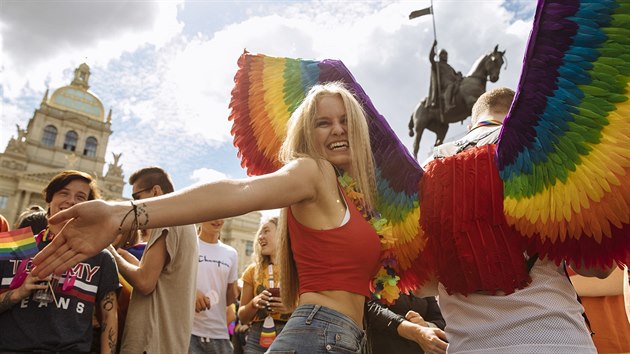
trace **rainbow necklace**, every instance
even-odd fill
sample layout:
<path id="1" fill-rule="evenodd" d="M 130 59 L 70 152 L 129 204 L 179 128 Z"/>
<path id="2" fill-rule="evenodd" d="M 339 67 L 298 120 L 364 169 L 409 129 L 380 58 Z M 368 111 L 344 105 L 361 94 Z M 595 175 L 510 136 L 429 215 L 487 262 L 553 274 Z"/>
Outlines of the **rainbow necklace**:
<path id="1" fill-rule="evenodd" d="M 396 263 L 393 257 L 386 252 L 389 245 L 393 244 L 392 228 L 389 224 L 387 219 L 383 217 L 375 210 L 368 210 L 362 193 L 357 191 L 355 180 L 345 172 L 341 173 L 335 167 L 337 174 L 337 178 L 347 197 L 350 198 L 357 209 L 368 223 L 373 227 L 380 239 L 383 252 L 381 252 L 381 266 L 373 280 L 371 286 L 374 298 L 390 304 L 398 298 L 400 291 L 397 285 L 400 278 L 398 277 L 395 269 Z M 382 294 L 386 294 L 383 298 Z"/>
<path id="2" fill-rule="evenodd" d="M 503 124 L 503 123 L 497 120 L 490 119 L 488 120 L 479 121 L 471 130 L 471 131 L 477 128 L 484 126 L 498 126 Z"/>

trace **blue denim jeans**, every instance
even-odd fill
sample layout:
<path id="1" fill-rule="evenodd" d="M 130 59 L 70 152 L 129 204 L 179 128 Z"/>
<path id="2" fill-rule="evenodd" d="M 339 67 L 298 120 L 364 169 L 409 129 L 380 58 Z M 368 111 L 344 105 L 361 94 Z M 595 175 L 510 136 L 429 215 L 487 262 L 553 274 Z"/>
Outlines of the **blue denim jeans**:
<path id="1" fill-rule="evenodd" d="M 229 339 L 221 339 L 203 338 L 195 335 L 191 335 L 191 336 L 188 354 L 232 354 L 233 350 L 233 347 Z"/>
<path id="2" fill-rule="evenodd" d="M 281 333 L 275 340 L 267 352 L 269 354 L 292 353 L 300 354 L 333 353 L 361 353 L 366 341 L 365 332 L 350 318 L 338 312 L 320 305 L 302 305 L 295 310 Z"/>

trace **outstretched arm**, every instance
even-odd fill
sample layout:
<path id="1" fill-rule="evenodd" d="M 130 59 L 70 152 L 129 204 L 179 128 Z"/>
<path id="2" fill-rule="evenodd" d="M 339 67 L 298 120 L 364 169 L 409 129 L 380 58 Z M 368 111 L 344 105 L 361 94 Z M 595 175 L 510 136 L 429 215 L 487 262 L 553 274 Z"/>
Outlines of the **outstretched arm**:
<path id="1" fill-rule="evenodd" d="M 95 254 L 109 245 L 120 231 L 124 233 L 131 231 L 134 219 L 142 229 L 198 223 L 204 221 L 241 215 L 251 211 L 281 208 L 316 198 L 318 184 L 322 180 L 321 173 L 316 160 L 305 158 L 291 162 L 276 172 L 266 175 L 239 180 L 226 180 L 192 187 L 173 193 L 144 200 L 138 203 L 134 212 L 129 202 L 115 202 L 93 201 L 81 203 L 60 212 L 50 218 L 49 223 L 56 224 L 72 219 L 50 244 L 35 257 L 33 273 L 41 277 L 53 272 L 60 273 L 77 263 Z"/>
<path id="2" fill-rule="evenodd" d="M 437 42 L 438 41 L 434 40 L 429 56 L 429 60 L 431 64 L 435 64 L 436 49 L 437 45 Z"/>

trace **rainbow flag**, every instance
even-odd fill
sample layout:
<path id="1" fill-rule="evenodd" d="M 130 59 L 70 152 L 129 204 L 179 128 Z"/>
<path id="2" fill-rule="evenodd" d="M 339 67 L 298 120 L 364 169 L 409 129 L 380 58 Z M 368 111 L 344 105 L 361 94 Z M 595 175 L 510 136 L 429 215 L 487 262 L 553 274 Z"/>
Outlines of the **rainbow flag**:
<path id="1" fill-rule="evenodd" d="M 31 227 L 27 227 L 21 229 L 0 233 L 0 260 L 25 259 L 35 256 L 38 252 L 38 248 Z"/>

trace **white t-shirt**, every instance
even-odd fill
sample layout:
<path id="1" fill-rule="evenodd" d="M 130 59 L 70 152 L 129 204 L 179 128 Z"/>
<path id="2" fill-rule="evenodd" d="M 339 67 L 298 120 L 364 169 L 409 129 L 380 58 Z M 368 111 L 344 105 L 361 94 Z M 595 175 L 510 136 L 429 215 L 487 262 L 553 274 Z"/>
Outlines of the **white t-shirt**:
<path id="1" fill-rule="evenodd" d="M 238 278 L 238 257 L 235 249 L 219 241 L 213 244 L 199 240 L 198 243 L 199 248 L 197 282 L 197 288 L 203 293 L 210 298 L 211 306 L 210 310 L 206 310 L 195 314 L 193 323 L 192 334 L 201 337 L 216 339 L 229 339 L 229 335 L 226 320 L 226 298 L 227 284 L 236 282 Z"/>
<path id="2" fill-rule="evenodd" d="M 532 281 L 530 285 L 509 295 L 494 295 L 470 294 L 466 296 L 459 294 L 448 295 L 443 285 L 439 284 L 439 304 L 446 323 L 445 331 L 449 342 L 448 353 L 507 353 L 516 354 L 547 353 L 597 353 L 582 315 L 583 309 L 577 300 L 575 291 L 564 273 L 563 269 L 552 262 L 538 260 L 530 272 Z"/>
<path id="3" fill-rule="evenodd" d="M 431 156 L 420 165 L 424 167 L 430 162 L 435 159 L 448 157 L 454 155 L 463 150 L 476 146 L 481 146 L 496 143 L 498 139 L 502 126 L 500 125 L 490 125 L 486 126 L 480 126 L 470 131 L 462 138 L 456 141 L 447 143 L 434 147 Z"/>

